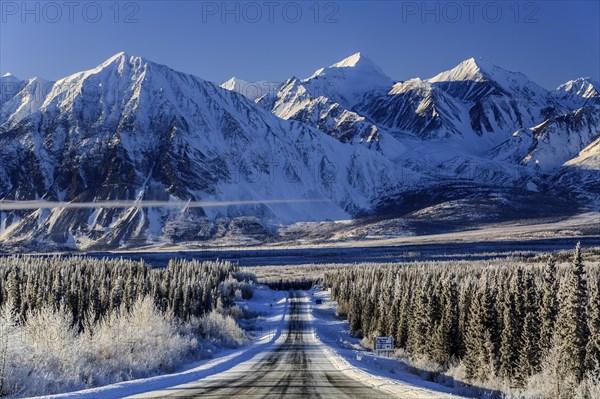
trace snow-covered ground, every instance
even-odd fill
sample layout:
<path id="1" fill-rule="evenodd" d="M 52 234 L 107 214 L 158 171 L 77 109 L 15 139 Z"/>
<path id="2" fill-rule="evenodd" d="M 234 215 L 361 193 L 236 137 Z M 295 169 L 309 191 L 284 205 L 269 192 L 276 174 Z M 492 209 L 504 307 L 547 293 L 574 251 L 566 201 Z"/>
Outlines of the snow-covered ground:
<path id="1" fill-rule="evenodd" d="M 247 301 L 238 300 L 238 306 L 247 306 L 248 311 L 257 315 L 256 322 L 251 324 L 255 327 L 249 334 L 254 337 L 251 344 L 237 349 L 226 349 L 219 352 L 212 358 L 189 364 L 177 373 L 123 382 L 76 392 L 34 397 L 38 399 L 59 399 L 115 399 L 183 384 L 205 378 L 225 371 L 237 365 L 255 357 L 280 341 L 282 330 L 285 326 L 285 317 L 288 306 L 287 292 L 273 291 L 265 287 L 258 287 L 255 291 L 252 299 Z"/>
<path id="2" fill-rule="evenodd" d="M 455 389 L 426 380 L 410 372 L 410 367 L 396 359 L 378 356 L 360 345 L 360 340 L 350 335 L 348 322 L 338 319 L 335 314 L 337 305 L 330 297 L 330 292 L 326 290 L 316 289 L 310 291 L 313 299 L 312 308 L 312 316 L 314 320 L 315 335 L 324 352 L 334 365 L 343 372 L 352 378 L 404 399 L 439 399 L 464 398 L 457 394 Z M 321 299 L 323 304 L 316 304 L 315 299 Z"/>

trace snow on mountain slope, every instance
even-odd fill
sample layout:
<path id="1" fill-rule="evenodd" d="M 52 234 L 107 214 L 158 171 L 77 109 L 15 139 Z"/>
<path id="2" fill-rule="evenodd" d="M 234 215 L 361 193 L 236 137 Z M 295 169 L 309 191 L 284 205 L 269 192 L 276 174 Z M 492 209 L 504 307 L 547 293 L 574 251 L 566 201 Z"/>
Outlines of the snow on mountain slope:
<path id="1" fill-rule="evenodd" d="M 382 131 L 376 126 L 357 113 L 348 110 L 325 96 L 313 97 L 302 82 L 297 79 L 293 78 L 283 83 L 276 96 L 266 96 L 258 102 L 280 118 L 288 120 L 296 120 L 310 125 L 328 134 L 342 142 L 365 143 L 368 147 L 380 150 L 383 138 Z M 391 141 L 391 137 L 385 140 Z"/>
<path id="2" fill-rule="evenodd" d="M 234 78 L 221 86 L 143 59 L 120 53 L 94 68 L 51 83 L 38 78 L 22 81 L 7 75 L 2 81 L 16 88 L 0 103 L 0 199 L 88 202 L 128 201 L 124 208 L 51 209 L 1 212 L 0 242 L 17 243 L 45 242 L 80 248 L 137 246 L 155 243 L 225 238 L 239 233 L 256 243 L 271 237 L 277 225 L 310 220 L 345 219 L 386 209 L 435 205 L 437 200 L 472 198 L 493 191 L 554 190 L 563 186 L 585 199 L 599 171 L 588 165 L 598 158 L 581 151 L 598 137 L 600 118 L 594 104 L 574 108 L 575 98 L 595 99 L 595 92 L 579 80 L 550 94 L 523 76 L 473 59 L 425 81 L 417 78 L 395 83 L 371 60 L 359 52 L 304 79 L 291 78 L 255 101 L 239 94 L 244 82 Z M 208 201 L 249 201 L 244 205 L 188 207 L 179 202 Z M 144 208 L 146 200 L 178 203 L 176 207 Z"/>
<path id="3" fill-rule="evenodd" d="M 470 126 L 473 131 L 491 144 L 498 144 L 510 136 L 515 130 L 536 125 L 549 117 L 554 116 L 567 110 L 552 102 L 548 92 L 538 85 L 530 81 L 524 74 L 508 71 L 484 61 L 472 58 L 462 62 L 453 69 L 443 72 L 427 80 L 431 84 L 440 88 L 452 96 L 462 101 L 468 109 Z"/>
<path id="4" fill-rule="evenodd" d="M 329 98 L 333 101 L 340 104 L 346 109 L 350 109 L 360 101 L 366 93 L 376 90 L 387 90 L 392 86 L 393 82 L 391 78 L 385 74 L 381 68 L 370 59 L 367 55 L 360 53 L 356 53 L 334 64 L 329 67 L 318 69 L 313 75 L 301 81 L 310 95 L 314 97 L 325 96 Z"/>
<path id="5" fill-rule="evenodd" d="M 189 211 L 187 229 L 198 225 L 198 218 L 231 217 L 249 215 L 264 221 L 289 222 L 308 219 L 347 218 L 349 214 L 367 210 L 382 191 L 393 190 L 399 181 L 389 160 L 379 153 L 362 147 L 346 144 L 297 122 L 284 121 L 261 109 L 244 97 L 196 77 L 177 72 L 141 58 L 120 53 L 93 69 L 69 76 L 57 82 L 39 107 L 17 121 L 10 118 L 0 128 L 0 198 L 24 200 L 44 199 L 66 201 L 135 200 L 242 200 L 259 201 L 253 206 L 203 208 Z M 147 240 L 149 227 L 160 232 L 183 216 L 178 212 L 150 210 L 135 206 L 127 209 L 56 209 L 8 216 L 9 225 L 2 238 L 51 237 L 53 241 L 65 243 L 73 240 L 90 244 L 117 245 L 129 240 Z M 317 206 L 313 203 L 265 204 L 259 202 L 271 199 L 321 201 Z"/>
<path id="6" fill-rule="evenodd" d="M 23 85 L 23 83 L 20 79 L 9 73 L 7 73 L 0 77 L 0 108 L 4 102 L 10 99 L 19 92 Z"/>
<path id="7" fill-rule="evenodd" d="M 293 78 L 284 83 L 276 94 L 269 94 L 258 102 L 281 118 L 299 120 L 322 130 L 343 141 L 364 142 L 385 137 L 389 142 L 388 134 L 399 139 L 406 134 L 415 136 L 425 140 L 445 140 L 451 145 L 462 146 L 466 153 L 480 154 L 506 140 L 516 129 L 533 127 L 546 119 L 569 110 L 550 97 L 547 91 L 522 74 L 508 71 L 480 60 L 470 59 L 461 63 L 456 67 L 426 80 L 416 78 L 394 84 L 388 76 L 368 57 L 357 53 L 327 68 L 318 69 L 310 78 L 302 80 Z"/>
<path id="8" fill-rule="evenodd" d="M 491 151 L 492 156 L 496 159 L 508 161 L 526 165 L 533 170 L 545 174 L 551 174 L 589 145 L 600 136 L 600 107 L 585 107 L 575 111 L 549 119 L 531 129 L 520 129 L 509 139 Z"/>
<path id="9" fill-rule="evenodd" d="M 585 148 L 575 157 L 564 164 L 555 175 L 553 179 L 553 188 L 574 193 L 589 205 L 600 207 L 600 138 L 598 138 Z"/>
<path id="10" fill-rule="evenodd" d="M 357 112 L 366 115 L 378 125 L 391 131 L 411 133 L 423 139 L 437 139 L 448 138 L 452 135 L 459 135 L 465 130 L 463 120 L 468 117 L 461 103 L 449 96 L 445 92 L 418 78 L 396 83 L 386 95 L 375 92 L 368 96 L 364 104 L 357 106 Z"/>
<path id="11" fill-rule="evenodd" d="M 529 80 L 525 75 L 508 71 L 480 60 L 470 59 L 461 63 L 456 67 L 425 80 L 416 78 L 397 83 L 385 93 L 378 91 L 371 91 L 364 100 L 355 106 L 353 110 L 392 132 L 408 133 L 426 140 L 444 140 L 451 145 L 461 146 L 466 153 L 479 154 L 509 138 L 512 133 L 519 128 L 537 125 L 548 117 L 567 110 L 556 102 L 551 100 L 547 91 Z"/>
<path id="12" fill-rule="evenodd" d="M 431 83 L 437 83 L 441 86 L 446 86 L 446 90 L 452 95 L 463 100 L 476 101 L 487 95 L 508 94 L 514 96 L 521 96 L 540 101 L 545 101 L 548 92 L 540 86 L 529 80 L 526 75 L 516 72 L 511 72 L 490 63 L 482 59 L 469 58 L 453 68 L 427 80 Z M 451 84 L 454 82 L 470 82 L 470 84 L 460 86 Z"/>
<path id="13" fill-rule="evenodd" d="M 593 80 L 587 77 L 583 77 L 575 80 L 572 80 L 558 86 L 556 90 L 552 94 L 558 101 L 572 108 L 580 107 L 586 105 L 600 105 L 600 83 Z"/>
<path id="14" fill-rule="evenodd" d="M 597 139 L 581 151 L 580 151 L 578 155 L 564 164 L 564 166 L 571 167 L 578 167 L 586 169 L 595 170 L 600 170 L 600 138 Z"/>
<path id="15" fill-rule="evenodd" d="M 18 122 L 20 118 L 29 114 L 35 109 L 39 108 L 43 102 L 47 93 L 51 90 L 54 83 L 41 78 L 35 77 L 25 81 L 21 81 L 11 75 L 5 76 L 0 79 L 1 100 L 0 103 L 0 124 L 10 118 L 12 123 Z"/>
<path id="16" fill-rule="evenodd" d="M 292 77 L 282 84 L 276 93 L 269 93 L 257 101 L 260 105 L 282 119 L 300 121 L 316 128 L 345 143 L 361 143 L 372 150 L 385 151 L 392 159 L 405 151 L 405 147 L 382 129 L 351 109 L 352 105 L 363 100 L 369 91 L 386 90 L 392 84 L 391 80 L 374 62 L 364 55 L 357 53 L 329 67 L 317 70 L 311 77 L 302 80 Z"/>
<path id="17" fill-rule="evenodd" d="M 267 94 L 276 92 L 278 88 L 281 84 L 279 83 L 263 81 L 253 82 L 249 82 L 233 77 L 219 86 L 222 88 L 239 93 L 253 101 L 255 101 Z"/>

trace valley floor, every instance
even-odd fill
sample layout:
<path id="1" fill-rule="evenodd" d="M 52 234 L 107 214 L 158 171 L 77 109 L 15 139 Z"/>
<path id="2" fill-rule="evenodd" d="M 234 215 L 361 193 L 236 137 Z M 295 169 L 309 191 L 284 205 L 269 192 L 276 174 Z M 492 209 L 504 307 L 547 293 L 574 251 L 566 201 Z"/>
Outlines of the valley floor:
<path id="1" fill-rule="evenodd" d="M 303 234 L 305 238 L 254 246 L 226 244 L 216 245 L 212 244 L 150 247 L 141 249 L 85 253 L 97 257 L 121 257 L 147 261 L 151 266 L 164 267 L 171 258 L 214 260 L 229 260 L 237 262 L 242 266 L 294 265 L 329 263 L 392 262 L 440 260 L 477 260 L 569 250 L 580 241 L 583 248 L 600 247 L 600 212 L 589 212 L 584 214 L 559 219 L 512 222 L 476 227 L 469 230 L 447 233 L 390 237 L 376 237 L 325 239 Z M 352 221 L 345 224 L 357 225 L 358 221 Z M 343 231 L 347 232 L 352 229 L 346 226 Z M 330 222 L 330 224 L 339 224 L 342 222 Z"/>

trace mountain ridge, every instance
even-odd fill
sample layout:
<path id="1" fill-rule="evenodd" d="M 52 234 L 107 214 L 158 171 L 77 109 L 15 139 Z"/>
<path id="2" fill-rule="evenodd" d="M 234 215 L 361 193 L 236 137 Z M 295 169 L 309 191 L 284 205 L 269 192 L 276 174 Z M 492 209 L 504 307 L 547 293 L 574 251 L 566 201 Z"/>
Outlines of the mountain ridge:
<path id="1" fill-rule="evenodd" d="M 225 87 L 124 52 L 118 53 L 93 68 L 50 82 L 38 78 L 25 81 L 3 78 L 0 108 L 0 200 L 43 200 L 70 202 L 120 201 L 250 201 L 253 205 L 197 208 L 181 211 L 132 206 L 125 209 L 62 209 L 27 211 L 2 211 L 1 243 L 70 246 L 76 248 L 105 248 L 212 239 L 238 233 L 253 243 L 276 237 L 277 226 L 303 222 L 377 215 L 382 204 L 402 209 L 418 193 L 420 200 L 410 205 L 427 207 L 445 199 L 466 196 L 477 198 L 493 188 L 499 193 L 526 192 L 556 196 L 590 205 L 594 203 L 597 151 L 599 97 L 594 85 L 585 79 L 568 82 L 555 91 L 546 91 L 520 74 L 471 59 L 431 78 L 395 82 L 370 59 L 360 52 L 319 70 L 305 80 L 292 77 L 257 97 L 240 94 L 239 79 L 230 80 Z"/>

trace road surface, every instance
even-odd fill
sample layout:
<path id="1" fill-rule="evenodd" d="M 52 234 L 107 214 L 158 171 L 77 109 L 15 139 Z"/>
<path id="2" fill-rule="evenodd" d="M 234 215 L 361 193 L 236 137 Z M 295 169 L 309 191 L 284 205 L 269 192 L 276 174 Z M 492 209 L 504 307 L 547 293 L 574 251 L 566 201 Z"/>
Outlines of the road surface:
<path id="1" fill-rule="evenodd" d="M 377 390 L 345 375 L 337 369 L 325 355 L 315 340 L 311 327 L 309 299 L 304 293 L 290 292 L 290 308 L 288 329 L 284 332 L 285 340 L 281 345 L 277 345 L 258 361 L 250 364 L 246 370 L 225 372 L 199 381 L 155 392 L 136 395 L 135 398 L 203 398 L 218 399 L 295 398 L 315 399 L 319 398 L 334 399 L 375 399 L 392 397 L 389 393 Z M 243 369 L 243 364 L 239 366 Z"/>

